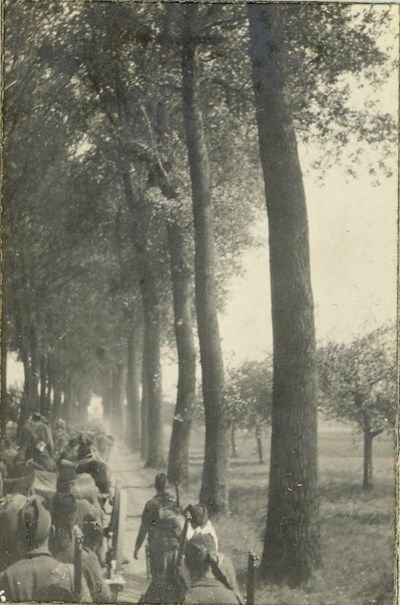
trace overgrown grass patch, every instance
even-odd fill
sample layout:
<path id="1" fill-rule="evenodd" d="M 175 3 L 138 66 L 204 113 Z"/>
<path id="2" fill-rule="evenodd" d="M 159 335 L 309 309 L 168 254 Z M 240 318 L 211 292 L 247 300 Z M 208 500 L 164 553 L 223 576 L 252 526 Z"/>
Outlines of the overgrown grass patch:
<path id="1" fill-rule="evenodd" d="M 342 432 L 324 427 L 319 439 L 320 495 L 320 518 L 323 565 L 307 587 L 293 590 L 283 587 L 258 584 L 256 594 L 257 603 L 268 605 L 392 605 L 394 538 L 394 493 L 393 444 L 390 438 L 380 438 L 374 450 L 374 487 L 368 491 L 362 490 L 362 449 L 359 436 L 354 436 L 347 428 Z M 218 518 L 213 521 L 219 535 L 221 550 L 230 555 L 237 571 L 238 579 L 241 589 L 245 593 L 247 554 L 250 549 L 261 555 L 266 516 L 269 462 L 269 439 L 265 440 L 265 464 L 258 464 L 254 440 L 246 434 L 238 434 L 237 441 L 240 457 L 232 460 L 230 475 L 230 514 Z M 192 500 L 198 497 L 201 475 L 202 435 L 198 430 L 194 442 L 195 464 L 191 469 L 191 487 L 186 496 Z"/>

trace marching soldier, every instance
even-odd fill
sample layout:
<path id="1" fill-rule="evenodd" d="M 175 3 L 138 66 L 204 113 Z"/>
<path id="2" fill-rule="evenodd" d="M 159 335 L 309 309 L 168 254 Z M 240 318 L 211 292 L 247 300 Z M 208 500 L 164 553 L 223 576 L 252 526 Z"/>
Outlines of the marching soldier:
<path id="1" fill-rule="evenodd" d="M 56 600 L 72 600 L 74 592 L 74 571 L 73 566 L 56 561 L 49 552 L 48 546 L 51 524 L 50 512 L 44 507 L 40 498 L 34 496 L 27 499 L 18 514 L 17 535 L 24 553 L 22 558 L 6 569 L 0 576 L 0 585 L 3 590 L 8 601 L 18 602 Z M 82 593 L 81 597 L 83 602 L 92 602 L 85 579 L 82 577 Z"/>
<path id="2" fill-rule="evenodd" d="M 184 603 L 191 604 L 205 603 L 210 604 L 240 605 L 243 601 L 241 600 L 240 596 L 226 586 L 221 580 L 217 578 L 218 574 L 215 569 L 217 558 L 217 553 L 215 543 L 212 537 L 208 534 L 204 534 L 198 533 L 187 543 L 185 551 L 185 560 L 192 582 L 191 587 L 185 596 Z"/>
<path id="3" fill-rule="evenodd" d="M 165 572 L 169 560 L 173 560 L 174 553 L 177 547 L 182 529 L 182 524 L 178 518 L 181 512 L 177 509 L 175 499 L 167 490 L 167 480 L 165 474 L 161 473 L 155 477 L 155 483 L 156 495 L 150 500 L 146 504 L 142 515 L 142 519 L 135 545 L 134 554 L 134 558 L 138 560 L 138 553 L 147 535 L 149 540 L 150 568 L 152 578 L 162 576 Z"/>

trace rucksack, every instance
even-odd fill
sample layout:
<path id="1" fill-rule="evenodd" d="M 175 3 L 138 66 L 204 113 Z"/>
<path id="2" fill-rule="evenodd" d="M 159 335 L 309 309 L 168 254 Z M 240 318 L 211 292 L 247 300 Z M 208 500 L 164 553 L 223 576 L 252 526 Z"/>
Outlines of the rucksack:
<path id="1" fill-rule="evenodd" d="M 176 547 L 178 545 L 180 536 L 183 526 L 183 519 L 181 511 L 176 505 L 174 501 L 170 502 L 159 502 L 157 503 L 153 521 L 155 522 L 151 532 L 152 536 L 151 541 L 157 544 L 158 547 L 164 550 L 169 550 Z"/>

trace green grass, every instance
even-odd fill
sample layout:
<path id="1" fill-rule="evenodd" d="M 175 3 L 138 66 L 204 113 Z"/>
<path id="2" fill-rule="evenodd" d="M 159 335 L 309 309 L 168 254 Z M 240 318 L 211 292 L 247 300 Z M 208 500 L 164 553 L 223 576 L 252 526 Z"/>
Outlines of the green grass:
<path id="1" fill-rule="evenodd" d="M 374 445 L 374 487 L 366 493 L 361 489 L 362 475 L 362 446 L 361 437 L 353 434 L 346 426 L 333 422 L 324 422 L 320 425 L 319 448 L 320 490 L 321 499 L 320 516 L 323 567 L 304 590 L 258 585 L 256 595 L 258 604 L 273 605 L 392 605 L 394 540 L 394 468 L 393 439 L 383 436 L 376 439 Z M 269 437 L 265 438 L 265 464 L 259 464 L 257 460 L 256 443 L 253 436 L 238 434 L 237 441 L 240 457 L 232 460 L 230 472 L 230 514 L 216 519 L 214 523 L 218 532 L 222 550 L 231 556 L 237 571 L 238 579 L 244 593 L 247 555 L 249 549 L 261 554 L 263 533 L 265 526 L 269 461 Z M 196 429 L 193 433 L 191 452 L 190 491 L 182 497 L 184 501 L 196 499 L 200 485 L 204 431 Z"/>

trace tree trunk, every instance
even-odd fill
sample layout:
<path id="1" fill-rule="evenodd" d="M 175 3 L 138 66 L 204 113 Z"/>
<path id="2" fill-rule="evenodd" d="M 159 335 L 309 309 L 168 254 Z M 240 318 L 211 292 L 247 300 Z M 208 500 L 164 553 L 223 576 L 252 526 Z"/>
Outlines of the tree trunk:
<path id="1" fill-rule="evenodd" d="M 31 410 L 35 411 L 39 411 L 38 386 L 38 357 L 37 344 L 36 331 L 34 326 L 31 326 L 30 333 L 30 380 L 31 382 L 30 389 L 31 405 L 30 403 Z"/>
<path id="2" fill-rule="evenodd" d="M 305 583 L 321 562 L 318 520 L 317 465 L 317 393 L 314 316 L 310 269 L 308 223 L 305 196 L 290 103 L 290 95 L 285 81 L 283 43 L 279 20 L 282 13 L 281 7 L 270 4 L 249 4 L 250 30 L 250 43 L 261 161 L 264 177 L 269 227 L 270 267 L 274 359 L 272 417 L 271 459 L 266 532 L 260 570 L 262 577 L 277 583 L 285 582 L 292 587 Z"/>
<path id="3" fill-rule="evenodd" d="M 61 416 L 61 411 L 62 391 L 61 382 L 60 369 L 59 364 L 55 361 L 53 361 L 53 386 L 54 390 L 53 395 L 53 402 L 51 418 L 52 418 L 52 423 L 53 429 L 56 422 Z"/>
<path id="4" fill-rule="evenodd" d="M 73 417 L 72 411 L 73 403 L 73 389 L 72 378 L 71 374 L 67 371 L 66 375 L 65 386 L 64 399 L 62 408 L 62 412 L 63 418 L 70 429 L 72 423 Z"/>
<path id="5" fill-rule="evenodd" d="M 112 387 L 111 410 L 111 414 L 110 418 L 112 433 L 121 438 L 123 432 L 122 430 L 123 422 L 122 417 L 123 411 L 122 407 L 123 405 L 122 401 L 123 397 L 122 390 L 123 392 L 123 365 L 121 362 L 117 362 L 113 368 L 112 377 Z"/>
<path id="6" fill-rule="evenodd" d="M 261 430 L 257 428 L 255 433 L 257 445 L 257 450 L 259 462 L 262 465 L 264 461 L 263 452 L 262 438 L 261 440 L 262 435 Z"/>
<path id="7" fill-rule="evenodd" d="M 148 439 L 148 395 L 146 371 L 146 361 L 143 354 L 142 371 L 142 387 L 141 410 L 141 430 L 140 453 L 141 457 L 144 461 L 147 459 Z"/>
<path id="8" fill-rule="evenodd" d="M 162 400 L 160 343 L 161 318 L 160 299 L 157 283 L 151 264 L 148 260 L 146 248 L 147 227 L 146 218 L 146 206 L 143 199 L 134 194 L 131 181 L 129 166 L 121 159 L 121 173 L 126 200 L 134 218 L 134 230 L 133 237 L 137 259 L 139 278 L 143 307 L 144 333 L 143 363 L 146 368 L 145 372 L 146 380 L 146 410 L 147 416 L 146 423 L 148 432 L 146 447 L 147 452 L 146 461 L 146 466 L 154 469 L 163 464 L 163 449 L 161 408 Z"/>
<path id="9" fill-rule="evenodd" d="M 127 415 L 126 440 L 132 452 L 140 452 L 140 387 L 142 376 L 143 335 L 143 319 L 139 317 L 139 313 L 135 313 L 134 326 L 128 338 L 127 355 L 127 378 L 126 385 L 127 407 Z"/>
<path id="10" fill-rule="evenodd" d="M 47 378 L 46 401 L 46 414 L 49 419 L 52 413 L 52 393 L 54 393 L 54 364 L 53 359 L 49 354 L 47 357 Z"/>
<path id="11" fill-rule="evenodd" d="M 236 443 L 236 426 L 234 422 L 232 422 L 231 425 L 231 456 L 234 458 L 238 458 L 238 451 Z"/>
<path id="12" fill-rule="evenodd" d="M 4 309 L 3 307 L 2 316 L 1 347 L 1 392 L 0 415 L 0 427 L 1 435 L 5 435 L 6 424 L 8 417 L 8 408 L 7 385 L 7 322 L 4 313 Z"/>
<path id="13" fill-rule="evenodd" d="M 193 405 L 196 388 L 196 353 L 193 332 L 192 297 L 193 293 L 192 277 L 190 267 L 187 262 L 187 256 L 185 252 L 184 235 L 180 226 L 174 222 L 169 222 L 167 227 L 170 257 L 173 294 L 174 326 L 178 357 L 178 379 L 177 396 L 170 444 L 168 464 L 168 478 L 171 483 L 187 485 L 189 477 L 189 450 Z"/>
<path id="14" fill-rule="evenodd" d="M 372 486 L 372 456 L 373 434 L 369 427 L 364 427 L 363 433 L 364 437 L 363 465 L 363 490 L 369 490 Z"/>
<path id="15" fill-rule="evenodd" d="M 224 419 L 222 403 L 224 383 L 224 372 L 218 321 L 215 273 L 215 248 L 213 226 L 213 210 L 209 169 L 208 152 L 205 136 L 200 96 L 199 71 L 196 43 L 195 26 L 198 7 L 194 5 L 188 5 L 185 10 L 185 42 L 182 55 L 182 76 L 184 123 L 191 179 L 195 237 L 195 294 L 202 372 L 202 384 L 206 426 L 205 451 L 200 498 L 201 502 L 207 506 L 210 514 L 227 511 L 228 507 L 229 435 L 229 428 Z"/>
<path id="16" fill-rule="evenodd" d="M 40 413 L 45 416 L 47 415 L 46 387 L 47 379 L 47 362 L 45 354 L 41 354 L 40 357 L 39 369 L 40 373 Z"/>
<path id="17" fill-rule="evenodd" d="M 163 432 L 161 412 L 162 397 L 161 378 L 160 341 L 161 320 L 156 285 L 153 281 L 152 276 L 149 274 L 140 281 L 143 300 L 144 330 L 144 348 L 143 353 L 146 370 L 147 420 L 147 454 L 145 467 L 156 468 L 163 465 Z"/>

